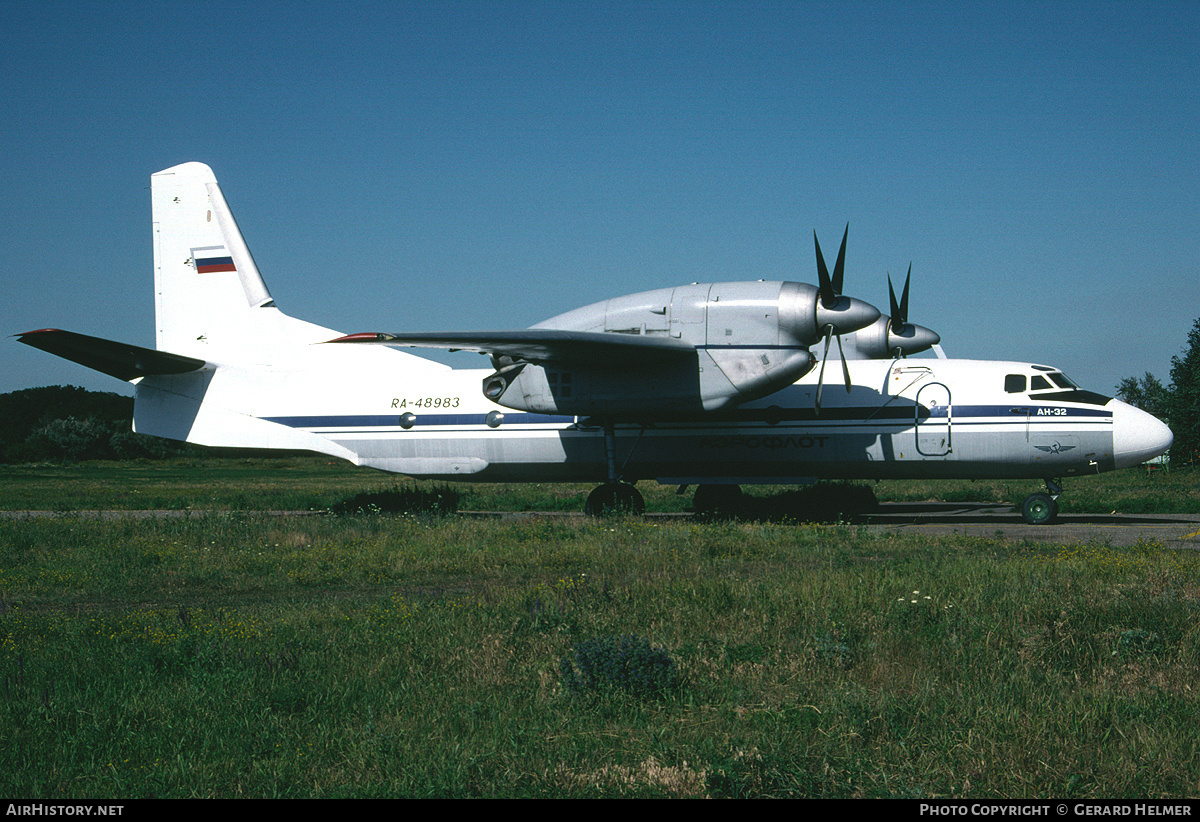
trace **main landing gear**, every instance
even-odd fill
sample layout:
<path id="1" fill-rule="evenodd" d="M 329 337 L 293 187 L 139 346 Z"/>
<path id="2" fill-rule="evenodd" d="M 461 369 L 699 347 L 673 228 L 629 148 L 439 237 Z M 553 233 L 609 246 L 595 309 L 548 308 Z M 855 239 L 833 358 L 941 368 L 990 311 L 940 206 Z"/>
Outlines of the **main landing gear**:
<path id="1" fill-rule="evenodd" d="M 590 493 L 583 509 L 588 516 L 601 516 L 627 514 L 641 515 L 646 511 L 643 497 L 632 484 L 622 481 L 616 463 L 615 428 L 613 422 L 604 422 L 603 427 L 605 452 L 608 480 Z"/>
<path id="2" fill-rule="evenodd" d="M 1046 479 L 1047 492 L 1039 492 L 1029 495 L 1025 500 L 1022 506 L 1022 516 L 1026 523 L 1033 525 L 1049 524 L 1056 519 L 1059 509 L 1057 499 L 1062 490 L 1061 484 L 1054 480 Z"/>
<path id="3" fill-rule="evenodd" d="M 693 497 L 693 509 L 696 515 L 703 518 L 715 518 L 736 517 L 742 512 L 745 505 L 745 501 L 740 485 L 719 485 L 707 484 L 698 486 Z"/>
<path id="4" fill-rule="evenodd" d="M 642 515 L 645 511 L 644 499 L 638 490 L 631 484 L 619 481 L 612 481 L 599 486 L 588 496 L 584 510 L 589 516 L 602 516 L 626 514 Z"/>

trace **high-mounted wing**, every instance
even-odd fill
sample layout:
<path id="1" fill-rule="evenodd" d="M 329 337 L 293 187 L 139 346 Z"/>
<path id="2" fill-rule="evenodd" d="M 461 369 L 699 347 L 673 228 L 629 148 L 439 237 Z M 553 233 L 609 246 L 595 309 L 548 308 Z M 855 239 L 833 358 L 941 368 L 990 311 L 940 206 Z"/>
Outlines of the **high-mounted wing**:
<path id="1" fill-rule="evenodd" d="M 822 286 L 786 281 L 699 283 L 626 295 L 568 311 L 523 330 L 503 331 L 395 334 L 354 334 L 331 341 L 466 350 L 489 354 L 495 372 L 482 379 L 483 397 L 502 406 L 528 412 L 623 419 L 668 418 L 673 415 L 723 411 L 773 393 L 797 381 L 816 363 L 809 346 L 823 338 L 852 332 L 878 319 L 879 309 L 841 294 L 845 238 L 832 276 L 817 253 Z"/>
<path id="2" fill-rule="evenodd" d="M 371 343 L 405 347 L 439 348 L 453 351 L 466 350 L 536 363 L 554 363 L 566 365 L 654 365 L 681 360 L 695 353 L 695 346 L 678 338 L 644 336 L 618 333 L 573 331 L 554 329 L 528 329 L 511 331 L 390 334 L 382 333 L 365 333 L 353 334 L 328 341 L 334 343 Z"/>
<path id="3" fill-rule="evenodd" d="M 146 376 L 188 373 L 204 367 L 206 361 L 58 329 L 41 329 L 17 335 L 18 341 L 64 358 L 125 381 Z"/>

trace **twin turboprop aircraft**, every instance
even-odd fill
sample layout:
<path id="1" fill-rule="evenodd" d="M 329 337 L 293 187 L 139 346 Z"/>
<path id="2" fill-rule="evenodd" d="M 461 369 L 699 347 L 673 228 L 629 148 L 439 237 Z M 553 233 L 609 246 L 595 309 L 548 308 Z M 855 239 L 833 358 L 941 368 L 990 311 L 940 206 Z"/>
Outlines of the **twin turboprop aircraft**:
<path id="1" fill-rule="evenodd" d="M 908 280 L 899 302 L 889 280 L 891 316 L 842 293 L 846 236 L 831 275 L 814 236 L 819 285 L 776 281 L 697 283 L 618 297 L 559 315 L 522 331 L 343 334 L 287 316 L 276 307 L 209 167 L 187 162 L 152 175 L 157 349 L 147 349 L 56 329 L 25 332 L 20 341 L 136 384 L 135 431 L 204 445 L 309 450 L 412 477 L 496 482 L 591 481 L 601 483 L 588 499 L 587 511 L 644 510 L 637 480 L 696 487 L 697 511 L 725 505 L 745 484 L 799 484 L 817 479 L 970 478 L 1042 478 L 1048 492 L 1031 494 L 1022 508 L 1027 522 L 1048 522 L 1056 516 L 1060 478 L 1133 466 L 1166 452 L 1173 434 L 1157 419 L 1117 400 L 1079 389 L 1057 369 L 1036 364 L 905 357 L 938 344 L 936 333 L 908 322 Z M 477 351 L 491 359 L 488 369 L 456 370 L 398 349 L 417 347 Z M 831 358 L 841 370 L 834 388 L 824 385 Z M 819 368 L 813 350 L 824 343 Z"/>

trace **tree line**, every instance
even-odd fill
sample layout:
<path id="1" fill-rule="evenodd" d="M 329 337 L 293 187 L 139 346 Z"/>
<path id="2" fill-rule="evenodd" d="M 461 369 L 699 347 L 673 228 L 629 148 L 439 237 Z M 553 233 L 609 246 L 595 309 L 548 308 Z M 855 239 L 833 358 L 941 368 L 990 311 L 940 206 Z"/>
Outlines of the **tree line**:
<path id="1" fill-rule="evenodd" d="M 1200 319 L 1196 319 L 1189 334 L 1187 347 L 1182 354 L 1171 358 L 1170 385 L 1165 385 L 1149 371 L 1141 377 L 1128 377 L 1120 381 L 1116 395 L 1126 402 L 1150 413 L 1167 423 L 1174 435 L 1174 443 L 1169 455 L 1173 466 L 1194 465 L 1200 457 Z"/>
<path id="2" fill-rule="evenodd" d="M 132 432 L 133 398 L 115 393 L 90 391 L 76 386 L 50 386 L 22 390 L 0 395 L 0 463 L 19 463 L 49 461 L 66 462 L 94 459 L 158 459 L 182 455 L 192 446 Z"/>

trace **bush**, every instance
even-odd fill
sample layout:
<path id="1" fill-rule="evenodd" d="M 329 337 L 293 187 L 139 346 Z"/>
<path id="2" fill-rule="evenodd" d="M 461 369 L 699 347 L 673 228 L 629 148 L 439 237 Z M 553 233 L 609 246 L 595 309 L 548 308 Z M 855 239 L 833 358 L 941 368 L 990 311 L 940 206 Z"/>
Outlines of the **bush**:
<path id="1" fill-rule="evenodd" d="M 570 694 L 579 695 L 605 693 L 619 690 L 638 697 L 662 696 L 678 686 L 679 679 L 678 670 L 674 662 L 665 650 L 652 647 L 647 639 L 636 636 L 609 636 L 591 639 L 577 645 L 571 654 L 560 659 L 560 671 L 564 687 Z"/>
<path id="2" fill-rule="evenodd" d="M 331 507 L 332 512 L 338 515 L 383 513 L 450 515 L 457 512 L 460 498 L 459 492 L 447 486 L 425 490 L 413 486 L 380 491 L 362 492 Z"/>

